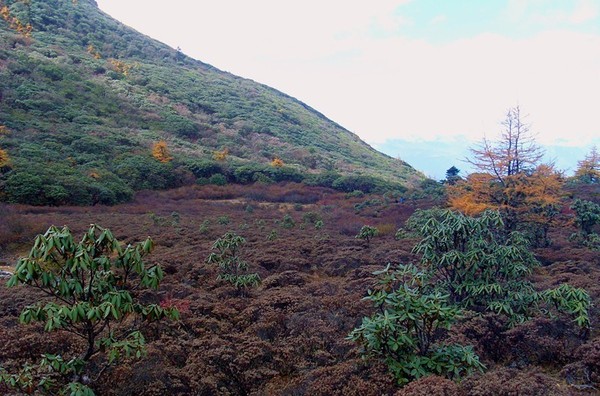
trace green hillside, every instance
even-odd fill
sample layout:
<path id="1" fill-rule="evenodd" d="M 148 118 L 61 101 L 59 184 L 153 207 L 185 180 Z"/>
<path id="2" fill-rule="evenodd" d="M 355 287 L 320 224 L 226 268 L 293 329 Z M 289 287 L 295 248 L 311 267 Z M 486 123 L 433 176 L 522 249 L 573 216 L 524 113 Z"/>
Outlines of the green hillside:
<path id="1" fill-rule="evenodd" d="M 3 0 L 0 24 L 0 160 L 0 200 L 38 204 L 68 204 L 115 203 L 129 200 L 135 190 L 169 188 L 185 184 L 290 180 L 335 187 L 341 190 L 363 189 L 374 190 L 385 184 L 400 189 L 422 181 L 424 177 L 403 161 L 379 153 L 353 134 L 300 101 L 264 85 L 226 73 L 187 56 L 120 23 L 99 10 L 94 0 Z M 153 144 L 165 140 L 172 161 L 161 162 L 152 156 Z M 216 151 L 229 153 L 220 162 L 214 159 Z M 275 167 L 270 165 L 274 158 L 280 158 L 285 166 Z"/>

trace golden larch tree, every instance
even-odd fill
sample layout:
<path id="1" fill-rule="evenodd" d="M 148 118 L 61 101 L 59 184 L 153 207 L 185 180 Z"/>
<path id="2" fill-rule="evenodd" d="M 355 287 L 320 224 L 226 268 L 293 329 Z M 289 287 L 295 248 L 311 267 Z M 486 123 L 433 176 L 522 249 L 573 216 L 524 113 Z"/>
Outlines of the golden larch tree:
<path id="1" fill-rule="evenodd" d="M 93 44 L 89 44 L 87 48 L 87 52 L 91 55 L 96 59 L 101 59 L 102 57 Z"/>
<path id="2" fill-rule="evenodd" d="M 153 157 L 162 163 L 167 163 L 174 159 L 173 158 L 170 154 L 170 152 L 167 146 L 167 144 L 164 140 L 160 140 L 162 141 L 157 142 L 153 145 L 152 152 Z"/>
<path id="3" fill-rule="evenodd" d="M 9 9 L 6 5 L 2 5 L 2 2 L 0 2 L 0 15 L 9 25 L 9 27 L 19 33 L 25 37 L 30 37 L 33 29 L 30 23 L 25 24 L 19 19 L 11 14 Z"/>
<path id="4" fill-rule="evenodd" d="M 8 155 L 7 151 L 0 148 L 0 168 L 4 167 L 8 165 L 9 165 L 10 161 L 9 155 Z"/>
<path id="5" fill-rule="evenodd" d="M 284 161 L 277 157 L 271 161 L 270 165 L 277 168 L 280 168 L 284 166 Z"/>
<path id="6" fill-rule="evenodd" d="M 508 111 L 505 119 L 502 123 L 503 129 L 497 141 L 484 140 L 471 150 L 472 156 L 466 160 L 473 165 L 477 171 L 465 179 L 447 187 L 449 203 L 451 207 L 469 215 L 476 215 L 487 209 L 495 209 L 502 213 L 506 228 L 510 231 L 523 228 L 528 225 L 536 231 L 540 227 L 544 228 L 539 232 L 545 237 L 548 226 L 558 213 L 557 211 L 562 183 L 562 175 L 556 171 L 552 165 L 540 164 L 544 153 L 530 132 L 529 126 L 523 122 L 520 109 L 516 107 Z"/>
<path id="7" fill-rule="evenodd" d="M 229 150 L 226 148 L 224 149 L 219 151 L 219 150 L 213 152 L 213 159 L 217 161 L 225 161 L 227 158 L 229 154 Z"/>

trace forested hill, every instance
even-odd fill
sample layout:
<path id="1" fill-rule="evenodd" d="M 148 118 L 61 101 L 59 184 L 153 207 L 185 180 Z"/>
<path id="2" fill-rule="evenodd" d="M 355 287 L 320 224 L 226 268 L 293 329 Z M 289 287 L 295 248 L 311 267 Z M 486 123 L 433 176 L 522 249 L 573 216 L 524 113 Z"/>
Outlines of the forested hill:
<path id="1" fill-rule="evenodd" d="M 104 14 L 93 0 L 1 0 L 0 28 L 0 200 L 38 204 L 66 204 L 115 203 L 129 200 L 135 190 L 168 188 L 184 184 L 291 180 L 336 187 L 342 190 L 364 189 L 371 190 L 391 185 L 398 189 L 419 183 L 424 177 L 403 161 L 379 153 L 348 131 L 300 101 L 264 85 L 223 72 L 139 33 Z"/>

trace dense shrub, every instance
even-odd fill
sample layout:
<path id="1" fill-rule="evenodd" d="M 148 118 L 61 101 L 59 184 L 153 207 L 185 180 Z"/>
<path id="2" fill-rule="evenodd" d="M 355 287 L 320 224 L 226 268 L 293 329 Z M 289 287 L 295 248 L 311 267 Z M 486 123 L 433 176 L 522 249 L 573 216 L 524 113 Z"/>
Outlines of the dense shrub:
<path id="1" fill-rule="evenodd" d="M 134 156 L 129 156 L 116 160 L 113 166 L 114 172 L 130 186 L 133 190 L 156 189 L 164 189 L 179 186 L 182 182 L 177 178 L 177 174 L 173 172 L 173 163 L 162 163 L 149 156 L 139 155 Z"/>
<path id="2" fill-rule="evenodd" d="M 209 184 L 217 185 L 219 186 L 223 186 L 227 184 L 227 179 L 224 175 L 220 174 L 213 174 L 208 180 Z"/>
<path id="3" fill-rule="evenodd" d="M 222 166 L 218 162 L 206 160 L 202 160 L 198 161 L 191 161 L 185 165 L 197 178 L 208 178 L 215 174 L 223 173 Z"/>
<path id="4" fill-rule="evenodd" d="M 369 244 L 370 244 L 370 240 L 379 234 L 379 230 L 375 227 L 367 225 L 363 225 L 365 226 L 362 226 L 355 238 L 364 240 Z"/>
<path id="5" fill-rule="evenodd" d="M 43 168 L 36 163 L 26 167 L 21 165 L 9 174 L 4 185 L 4 193 L 8 202 L 15 203 L 24 203 L 32 205 L 86 205 L 103 204 L 112 205 L 130 200 L 133 194 L 132 189 L 120 178 L 108 171 L 94 172 L 81 172 L 76 169 L 59 164 Z"/>
<path id="6" fill-rule="evenodd" d="M 164 119 L 164 129 L 176 135 L 186 138 L 193 138 L 197 137 L 198 132 L 199 128 L 193 121 L 185 117 L 179 115 L 173 114 L 167 114 Z"/>
<path id="7" fill-rule="evenodd" d="M 268 165 L 254 164 L 252 165 L 246 165 L 238 167 L 234 170 L 233 174 L 235 181 L 242 184 L 246 184 L 254 182 L 279 182 L 301 182 L 304 178 L 303 174 L 294 168 L 286 167 L 275 167 Z"/>
<path id="8" fill-rule="evenodd" d="M 342 176 L 334 181 L 331 186 L 335 189 L 345 192 L 361 191 L 365 193 L 380 192 L 385 192 L 386 189 L 392 189 L 386 185 L 384 182 L 371 176 Z"/>
<path id="9" fill-rule="evenodd" d="M 451 301 L 464 307 L 476 310 L 488 310 L 507 316 L 513 325 L 527 320 L 543 311 L 554 309 L 571 315 L 578 326 L 585 330 L 590 326 L 588 311 L 590 303 L 589 295 L 583 290 L 564 284 L 554 289 L 536 291 L 527 277 L 535 266 L 540 265 L 529 249 L 528 241 L 517 231 L 505 235 L 503 222 L 500 213 L 496 211 L 486 211 L 481 216 L 474 218 L 448 210 L 444 211 L 434 210 L 429 217 L 425 211 L 418 214 L 423 223 L 419 231 L 423 239 L 415 246 L 414 252 L 422 254 L 421 263 L 435 281 L 436 289 L 442 293 L 448 294 Z"/>
<path id="10" fill-rule="evenodd" d="M 244 238 L 230 231 L 225 234 L 220 238 L 216 240 L 212 247 L 213 252 L 207 258 L 207 263 L 218 265 L 220 272 L 217 279 L 225 281 L 233 285 L 240 293 L 244 293 L 244 290 L 250 287 L 255 287 L 259 285 L 261 280 L 257 273 L 248 273 L 249 264 L 241 258 L 241 248 L 247 242 Z"/>
<path id="11" fill-rule="evenodd" d="M 80 354 L 69 359 L 59 354 L 45 353 L 37 366 L 25 365 L 19 374 L 9 374 L 0 368 L 0 381 L 18 390 L 30 393 L 34 390 L 51 394 L 69 394 L 93 396 L 93 382 L 109 367 L 126 358 L 139 358 L 145 354 L 145 340 L 138 328 L 165 317 L 179 318 L 178 310 L 140 302 L 133 290 L 140 288 L 157 289 L 163 277 L 162 268 L 156 265 L 145 266 L 143 259 L 154 248 L 151 238 L 134 246 L 122 247 L 109 230 L 92 224 L 79 243 L 75 241 L 69 229 L 52 227 L 43 235 L 38 235 L 28 256 L 19 260 L 14 273 L 7 285 L 11 287 L 22 284 L 42 291 L 49 299 L 26 307 L 18 318 L 25 324 L 41 322 L 47 332 L 64 332 L 82 339 Z"/>
<path id="12" fill-rule="evenodd" d="M 484 367 L 470 347 L 444 343 L 441 330 L 449 328 L 461 310 L 452 305 L 446 296 L 432 290 L 428 282 L 427 275 L 413 266 L 400 266 L 395 270 L 391 270 L 389 265 L 384 270 L 374 273 L 381 276 L 380 285 L 376 291 L 369 291 L 366 299 L 372 302 L 377 310 L 373 316 L 363 319 L 362 324 L 350 333 L 349 338 L 359 343 L 368 355 L 381 358 L 385 362 L 400 384 L 405 384 L 411 381 L 431 374 L 435 374 L 457 379 Z"/>
<path id="13" fill-rule="evenodd" d="M 595 226 L 600 223 L 600 205 L 590 201 L 580 200 L 582 199 L 576 199 L 571 207 L 571 209 L 575 211 L 576 217 L 575 221 L 577 226 L 584 234 L 588 234 L 592 233 Z"/>
<path id="14" fill-rule="evenodd" d="M 323 187 L 332 188 L 335 181 L 341 177 L 339 173 L 331 171 L 322 172 L 317 174 L 313 174 L 309 175 L 305 178 L 304 183 L 311 186 L 318 186 Z"/>

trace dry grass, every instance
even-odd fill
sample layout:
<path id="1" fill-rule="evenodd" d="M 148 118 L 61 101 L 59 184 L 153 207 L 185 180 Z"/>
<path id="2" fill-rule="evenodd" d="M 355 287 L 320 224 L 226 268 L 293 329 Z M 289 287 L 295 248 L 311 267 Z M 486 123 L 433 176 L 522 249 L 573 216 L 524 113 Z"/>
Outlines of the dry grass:
<path id="1" fill-rule="evenodd" d="M 358 394 L 367 395 L 394 394 L 397 390 L 394 381 L 377 361 L 363 362 L 355 346 L 344 338 L 372 308 L 361 299 L 375 281 L 371 273 L 389 263 L 414 262 L 418 260 L 411 252 L 415 240 L 394 241 L 394 233 L 417 207 L 427 207 L 427 203 L 407 204 L 390 203 L 375 210 L 356 213 L 354 205 L 372 197 L 348 200 L 343 195 L 322 189 L 312 189 L 297 195 L 297 185 L 189 187 L 168 191 L 138 194 L 134 203 L 113 207 L 61 208 L 1 207 L 11 217 L 11 224 L 22 224 L 7 236 L 17 244 L 6 244 L 6 252 L 13 256 L 30 244 L 36 233 L 52 224 L 67 224 L 78 236 L 93 222 L 109 228 L 123 242 L 136 242 L 149 235 L 156 241 L 156 248 L 148 261 L 163 264 L 166 275 L 160 290 L 144 297 L 163 304 L 182 307 L 182 322 L 166 323 L 144 329 L 150 353 L 146 359 L 132 362 L 106 373 L 97 387 L 98 394 L 114 395 L 135 394 L 319 394 L 326 395 Z M 502 366 L 524 358 L 517 352 L 551 350 L 555 355 L 551 377 L 539 377 L 545 382 L 533 391 L 543 392 L 547 382 L 564 383 L 559 373 L 564 366 L 574 373 L 590 369 L 598 376 L 596 347 L 600 338 L 596 330 L 587 341 L 565 338 L 557 332 L 563 350 L 547 342 L 556 329 L 537 322 L 519 332 L 504 332 L 485 316 L 470 319 L 455 326 L 458 332 L 453 336 L 473 345 L 489 369 L 488 374 L 463 382 L 481 394 L 495 394 L 494 390 L 512 389 L 513 374 Z M 597 319 L 600 299 L 600 263 L 596 254 L 573 247 L 566 238 L 573 230 L 566 226 L 551 230 L 556 247 L 535 250 L 547 265 L 535 273 L 534 280 L 540 289 L 565 282 L 587 288 L 596 304 L 590 315 Z M 43 351 L 61 348 L 76 350 L 77 344 L 63 346 L 61 338 L 42 333 L 33 327 L 16 325 L 20 308 L 37 300 L 27 288 L 0 288 L 0 333 L 7 347 L 0 352 L 0 360 L 10 362 L 37 358 Z M 205 263 L 213 242 L 229 230 L 234 230 L 248 240 L 241 254 L 250 263 L 250 271 L 259 273 L 264 282 L 246 298 L 236 295 L 231 287 L 216 280 L 217 269 Z M 382 234 L 367 246 L 353 238 L 364 223 L 377 226 Z M 309 211 L 323 219 L 324 227 L 318 230 L 301 219 Z M 534 361 L 530 355 L 529 367 L 535 374 L 549 364 L 544 354 Z M 283 228 L 281 222 L 286 213 L 297 222 L 293 228 Z M 440 389 L 453 386 L 440 380 L 432 380 Z M 275 240 L 266 239 L 273 229 L 278 234 Z M 524 372 L 513 377 L 525 382 L 527 376 Z M 220 224 L 218 219 L 228 216 L 229 224 Z M 583 368 L 575 365 L 577 358 L 586 364 Z M 294 196 L 299 202 L 285 201 Z M 258 201 L 259 194 L 269 199 Z M 466 386 L 459 386 L 468 395 Z"/>

